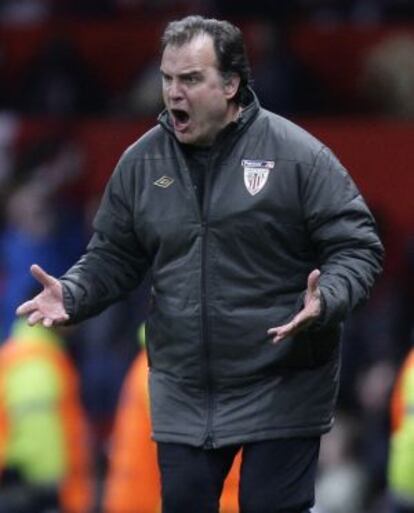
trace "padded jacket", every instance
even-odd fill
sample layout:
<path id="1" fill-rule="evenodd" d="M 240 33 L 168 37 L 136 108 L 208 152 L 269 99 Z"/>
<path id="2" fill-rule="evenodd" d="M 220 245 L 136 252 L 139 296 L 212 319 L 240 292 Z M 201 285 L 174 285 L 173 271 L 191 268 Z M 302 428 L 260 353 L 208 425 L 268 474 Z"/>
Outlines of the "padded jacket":
<path id="1" fill-rule="evenodd" d="M 156 440 L 210 447 L 282 437 L 317 435 L 330 429 L 338 389 L 341 323 L 354 307 L 366 299 L 380 269 L 383 251 L 372 216 L 350 176 L 328 148 L 294 123 L 261 108 L 251 90 L 249 102 L 236 122 L 230 123 L 219 135 L 210 153 L 202 210 L 197 200 L 184 154 L 172 131 L 166 111 L 160 116 L 158 124 L 124 152 L 108 184 L 94 223 L 95 231 L 84 256 L 62 278 L 65 307 L 73 323 L 94 314 L 139 285 L 147 271 L 151 270 L 153 288 L 147 330 L 153 435 Z M 286 322 L 300 309 L 309 273 L 317 267 L 321 270 L 320 286 L 323 308 L 321 318 L 309 329 L 274 346 L 266 330 Z"/>

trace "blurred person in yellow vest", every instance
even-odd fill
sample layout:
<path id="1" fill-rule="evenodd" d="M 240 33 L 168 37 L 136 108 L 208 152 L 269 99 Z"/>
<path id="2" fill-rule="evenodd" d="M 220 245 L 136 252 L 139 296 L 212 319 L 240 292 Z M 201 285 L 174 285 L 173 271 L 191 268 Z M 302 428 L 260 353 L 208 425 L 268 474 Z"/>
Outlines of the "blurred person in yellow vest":
<path id="1" fill-rule="evenodd" d="M 80 401 L 77 372 L 64 347 L 65 342 L 61 334 L 65 328 L 48 329 L 41 326 L 31 327 L 19 320 L 13 327 L 10 338 L 0 347 L 0 513 L 88 513 L 92 506 L 92 488 L 90 452 L 88 448 L 86 418 Z"/>
<path id="2" fill-rule="evenodd" d="M 145 349 L 145 328 L 143 324 L 139 330 L 139 340 L 143 348 L 134 360 L 126 377 L 122 390 L 116 418 L 109 458 L 109 468 L 103 500 L 103 513 L 161 513 L 161 506 L 160 477 L 157 462 L 156 444 L 151 440 L 151 426 L 149 408 L 148 383 L 148 370 L 147 355 Z M 221 513 L 238 513 L 238 487 L 240 463 L 239 453 L 225 482 L 220 501 Z"/>
<path id="3" fill-rule="evenodd" d="M 404 361 L 397 377 L 391 400 L 391 436 L 388 469 L 388 484 L 391 497 L 393 513 L 414 513 L 414 349 L 412 349 Z"/>

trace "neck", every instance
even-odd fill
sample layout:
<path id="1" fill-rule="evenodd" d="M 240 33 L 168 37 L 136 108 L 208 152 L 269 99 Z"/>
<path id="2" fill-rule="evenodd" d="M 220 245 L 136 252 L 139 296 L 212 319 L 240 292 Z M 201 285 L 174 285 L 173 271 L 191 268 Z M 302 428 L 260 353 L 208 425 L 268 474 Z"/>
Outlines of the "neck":
<path id="1" fill-rule="evenodd" d="M 241 105 L 232 102 L 232 103 L 229 104 L 229 107 L 220 129 L 218 133 L 219 133 L 223 130 L 230 124 L 237 121 L 241 113 L 242 109 Z M 217 136 L 218 135 L 216 135 L 215 140 Z"/>
<path id="2" fill-rule="evenodd" d="M 241 105 L 234 103 L 229 104 L 229 109 L 226 124 L 227 125 L 228 123 L 236 121 L 239 117 L 241 113 L 242 109 Z"/>

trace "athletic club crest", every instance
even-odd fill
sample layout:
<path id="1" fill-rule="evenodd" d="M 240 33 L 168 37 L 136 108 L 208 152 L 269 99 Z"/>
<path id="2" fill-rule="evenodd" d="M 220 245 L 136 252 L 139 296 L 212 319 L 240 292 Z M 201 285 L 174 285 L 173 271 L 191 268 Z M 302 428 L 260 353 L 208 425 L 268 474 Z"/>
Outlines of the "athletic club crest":
<path id="1" fill-rule="evenodd" d="M 244 169 L 244 182 L 248 192 L 253 196 L 262 190 L 266 183 L 269 175 L 269 171 L 274 168 L 275 163 L 274 161 L 256 160 L 246 160 L 242 160 L 242 165 Z"/>

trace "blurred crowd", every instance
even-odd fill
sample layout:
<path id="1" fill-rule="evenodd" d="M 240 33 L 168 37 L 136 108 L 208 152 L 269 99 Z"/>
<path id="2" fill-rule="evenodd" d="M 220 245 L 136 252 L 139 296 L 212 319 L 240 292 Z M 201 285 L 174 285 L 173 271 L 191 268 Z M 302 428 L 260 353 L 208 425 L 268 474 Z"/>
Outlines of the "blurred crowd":
<path id="1" fill-rule="evenodd" d="M 282 0 L 275 2 L 268 0 L 260 0 L 253 3 L 248 0 L 241 0 L 236 4 L 230 0 L 77 0 L 3 0 L 0 11 L 1 17 L 5 22 L 20 23 L 43 20 L 58 16 L 81 16 L 93 18 L 100 18 L 123 14 L 140 13 L 146 12 L 159 13 L 168 10 L 173 13 L 201 12 L 205 14 L 215 14 L 219 17 L 239 15 L 271 16 L 278 20 L 305 18 L 315 20 L 350 20 L 359 22 L 372 21 L 406 20 L 410 16 L 414 16 L 414 8 L 411 0 Z"/>
<path id="2" fill-rule="evenodd" d="M 348 115 L 381 117 L 410 123 L 414 118 L 414 3 L 409 0 L 238 0 L 3 0 L 0 4 L 0 29 L 7 37 L 0 39 L 0 74 L 8 79 L 0 81 L 0 339 L 30 339 L 16 324 L 14 312 L 17 305 L 32 295 L 34 283 L 29 273 L 30 264 L 37 263 L 57 277 L 81 254 L 90 234 L 98 197 L 84 188 L 88 168 L 85 151 L 77 136 L 77 119 L 129 120 L 139 117 L 153 121 L 162 107 L 156 50 L 116 86 L 96 70 L 71 31 L 71 23 L 93 28 L 98 23 L 138 23 L 196 13 L 232 19 L 246 27 L 253 68 L 254 87 L 264 107 L 291 117 Z M 389 402 L 396 375 L 412 344 L 414 335 L 414 226 L 402 234 L 395 230 L 385 205 L 375 205 L 378 224 L 387 252 L 386 268 L 368 305 L 359 309 L 347 323 L 343 346 L 343 373 L 337 420 L 334 430 L 325 437 L 322 449 L 315 513 L 384 513 L 388 512 L 387 467 L 390 432 Z M 77 384 L 68 385 L 82 404 L 90 460 L 87 479 L 93 483 L 91 511 L 102 512 L 113 443 L 114 425 L 122 386 L 132 363 L 142 354 L 137 330 L 145 318 L 148 282 L 139 291 L 95 318 L 70 331 L 57 334 L 72 365 Z M 359 75 L 354 77 L 352 103 L 337 80 L 337 90 L 295 52 L 294 33 L 301 24 L 334 32 L 338 26 L 368 30 L 378 26 L 387 27 L 403 21 L 405 28 L 376 38 L 360 58 Z M 24 418 L 24 403 L 33 400 L 33 394 L 14 394 L 12 387 L 23 386 L 42 370 L 32 371 L 45 358 L 42 348 L 25 376 L 15 370 L 10 372 L 10 380 L 0 379 L 0 386 L 11 392 L 17 420 Z M 35 27 L 47 27 L 51 35 L 24 58 L 18 53 L 21 66 L 17 70 L 9 63 L 14 41 L 29 33 Z M 4 447 L 4 405 L 0 405 L 0 467 L 10 461 L 6 479 L 0 479 L 0 513 L 5 483 L 19 481 L 14 474 L 19 462 L 19 441 L 10 455 Z M 45 377 L 43 413 L 46 405 L 58 404 L 56 382 L 51 373 L 53 356 L 49 368 L 49 382 Z M 50 485 L 63 477 L 62 464 L 56 465 L 57 473 L 41 485 L 46 501 L 50 499 Z M 0 354 L 0 371 L 5 373 L 23 355 Z M 39 417 L 35 422 L 57 434 L 56 419 Z M 50 124 L 47 133 L 33 127 L 33 119 Z M 121 47 L 121 53 L 140 52 L 139 31 L 137 48 Z M 6 511 L 38 513 L 44 510 L 10 508 Z M 36 480 L 36 470 L 28 470 L 26 478 Z M 64 22 L 64 32 L 49 29 Z M 53 370 L 60 377 L 64 363 Z M 51 499 L 50 512 L 58 510 Z M 38 339 L 49 338 L 40 332 Z"/>

